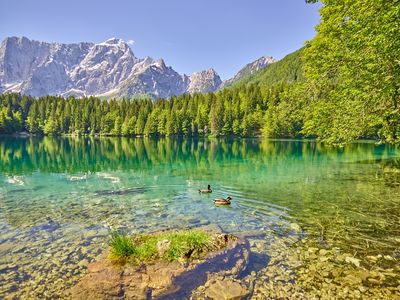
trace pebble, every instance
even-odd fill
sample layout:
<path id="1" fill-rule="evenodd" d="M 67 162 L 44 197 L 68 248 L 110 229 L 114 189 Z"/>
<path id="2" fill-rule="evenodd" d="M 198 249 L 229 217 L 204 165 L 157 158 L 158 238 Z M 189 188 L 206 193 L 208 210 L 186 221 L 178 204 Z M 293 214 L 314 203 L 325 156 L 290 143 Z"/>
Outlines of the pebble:
<path id="1" fill-rule="evenodd" d="M 301 230 L 301 228 L 299 224 L 295 223 L 291 223 L 290 225 L 290 229 L 296 232 L 300 232 Z"/>
<path id="2" fill-rule="evenodd" d="M 351 263 L 358 267 L 360 266 L 360 260 L 356 258 L 352 257 L 346 257 L 345 260 L 347 263 Z"/>
<path id="3" fill-rule="evenodd" d="M 354 298 L 371 299 L 384 299 L 391 295 L 400 295 L 400 286 L 387 287 L 388 282 L 400 282 L 399 268 L 391 270 L 376 268 L 372 270 L 365 270 L 366 275 L 361 279 L 358 271 L 364 270 L 368 264 L 349 253 L 341 253 L 340 249 L 319 249 L 310 237 L 308 241 L 302 238 L 295 246 L 292 238 L 277 238 L 275 244 L 269 240 L 251 240 L 252 249 L 259 253 L 268 253 L 271 259 L 266 267 L 256 272 L 252 271 L 243 281 L 254 286 L 252 298 L 257 299 L 275 298 L 290 299 L 350 299 Z M 0 264 L 0 271 L 7 282 L 20 278 L 22 282 L 18 287 L 14 284 L 3 285 L 10 293 L 11 297 L 33 299 L 46 298 L 60 298 L 67 287 L 73 285 L 85 271 L 87 264 L 92 262 L 101 249 L 107 246 L 105 242 L 105 236 L 95 232 L 90 233 L 92 245 L 89 247 L 61 239 L 58 239 L 46 246 L 46 250 L 40 253 L 41 244 L 39 238 L 36 245 L 23 250 L 22 245 L 13 255 L 13 262 Z M 377 255 L 365 257 L 369 263 L 380 263 L 385 260 L 387 264 L 395 265 L 393 256 L 388 255 Z M 297 232 L 301 231 L 300 225 L 292 222 L 290 229 Z M 33 242 L 28 237 L 21 235 L 19 240 L 25 243 Z M 23 252 L 27 252 L 36 257 L 33 262 Z M 32 277 L 28 280 L 24 279 L 25 273 Z M 205 290 L 210 285 L 206 283 L 201 289 Z M 53 254 L 52 258 L 46 256 L 44 252 Z M 77 235 L 77 231 L 70 232 Z M 66 274 L 62 278 L 59 274 Z M 385 277 L 384 273 L 391 274 Z M 14 269 L 18 268 L 18 274 Z M 47 290 L 43 290 L 44 285 Z"/>

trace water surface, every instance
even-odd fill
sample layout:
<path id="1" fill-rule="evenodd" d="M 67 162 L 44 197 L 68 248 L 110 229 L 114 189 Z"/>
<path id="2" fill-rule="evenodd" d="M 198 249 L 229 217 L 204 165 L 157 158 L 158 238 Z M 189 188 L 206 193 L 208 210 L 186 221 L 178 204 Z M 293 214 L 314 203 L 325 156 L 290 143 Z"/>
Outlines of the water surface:
<path id="1" fill-rule="evenodd" d="M 312 141 L 291 141 L 256 139 L 196 139 L 96 138 L 2 138 L 0 142 L 0 297 L 55 297 L 62 294 L 84 274 L 87 264 L 95 259 L 106 248 L 109 230 L 119 229 L 134 233 L 179 228 L 191 228 L 213 224 L 228 232 L 252 235 L 262 234 L 265 242 L 270 243 L 277 237 L 290 236 L 301 229 L 301 235 L 315 238 L 322 247 L 336 247 L 360 257 L 383 254 L 397 259 L 400 255 L 400 152 L 398 148 L 366 142 L 355 143 L 340 149 L 328 147 Z M 214 207 L 212 200 L 216 197 L 229 196 L 234 198 L 231 207 Z M 211 195 L 200 195 L 197 190 L 211 184 L 214 191 Z"/>

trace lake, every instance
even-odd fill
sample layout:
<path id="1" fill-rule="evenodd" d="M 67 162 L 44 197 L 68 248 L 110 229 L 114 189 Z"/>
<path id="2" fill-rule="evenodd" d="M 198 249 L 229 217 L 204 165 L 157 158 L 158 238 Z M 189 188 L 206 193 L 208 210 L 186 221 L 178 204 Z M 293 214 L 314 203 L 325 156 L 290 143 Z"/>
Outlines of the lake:
<path id="1" fill-rule="evenodd" d="M 285 259 L 286 266 L 300 281 L 294 285 L 308 284 L 316 286 L 318 279 L 322 284 L 335 284 L 334 272 L 341 270 L 339 275 L 348 279 L 352 272 L 370 272 L 360 281 L 337 281 L 336 286 L 357 284 L 360 295 L 373 297 L 375 289 L 383 297 L 399 297 L 400 273 L 398 261 L 400 257 L 400 149 L 394 146 L 377 145 L 372 142 L 357 142 L 342 148 L 334 148 L 312 141 L 253 139 L 165 139 L 139 138 L 62 138 L 40 137 L 26 138 L 0 137 L 0 298 L 47 298 L 68 297 L 67 290 L 84 275 L 88 263 L 93 261 L 107 248 L 110 230 L 119 230 L 132 233 L 216 225 L 226 232 L 251 236 L 250 244 L 258 258 L 249 271 L 264 279 L 255 284 L 255 293 L 262 294 L 275 257 L 297 252 L 296 266 L 290 265 L 290 259 Z M 332 263 L 328 275 L 313 273 L 309 266 L 326 262 Z M 213 206 L 213 198 L 232 196 L 232 205 L 228 207 Z M 206 188 L 209 183 L 214 191 L 211 195 L 198 194 L 198 188 Z"/>

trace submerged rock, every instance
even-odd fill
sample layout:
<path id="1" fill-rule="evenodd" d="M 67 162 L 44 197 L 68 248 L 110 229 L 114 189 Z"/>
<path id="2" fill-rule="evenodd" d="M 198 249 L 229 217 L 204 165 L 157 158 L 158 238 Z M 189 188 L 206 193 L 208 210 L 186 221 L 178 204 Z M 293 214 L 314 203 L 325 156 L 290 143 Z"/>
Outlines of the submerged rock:
<path id="1" fill-rule="evenodd" d="M 361 266 L 360 265 L 360 259 L 359 259 L 352 257 L 346 257 L 345 260 L 347 263 L 351 263 L 353 264 L 357 267 Z"/>
<path id="2" fill-rule="evenodd" d="M 209 298 L 219 300 L 219 299 L 230 300 L 239 300 L 244 298 L 250 294 L 246 287 L 238 282 L 228 278 L 225 278 L 221 280 L 213 280 L 211 283 L 209 282 L 206 283 L 205 295 Z"/>
<path id="3" fill-rule="evenodd" d="M 291 223 L 290 225 L 290 229 L 294 231 L 295 232 L 300 232 L 301 230 L 301 228 L 299 224 L 295 223 Z"/>

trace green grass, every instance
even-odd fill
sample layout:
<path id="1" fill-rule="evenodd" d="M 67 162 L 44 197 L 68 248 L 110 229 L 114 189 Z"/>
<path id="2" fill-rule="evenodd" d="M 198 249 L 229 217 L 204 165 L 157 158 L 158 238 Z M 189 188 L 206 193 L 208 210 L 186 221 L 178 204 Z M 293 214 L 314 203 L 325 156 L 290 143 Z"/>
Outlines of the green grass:
<path id="1" fill-rule="evenodd" d="M 132 241 L 126 234 L 116 232 L 112 232 L 110 242 L 111 251 L 110 254 L 112 258 L 118 258 L 118 261 L 122 262 L 128 260 L 133 255 L 134 255 L 137 250 Z"/>
<path id="2" fill-rule="evenodd" d="M 117 263 L 124 263 L 129 262 L 136 263 L 151 262 L 158 259 L 169 261 L 176 261 L 182 258 L 199 258 L 211 249 L 211 236 L 203 231 L 197 230 L 181 230 L 183 231 L 170 232 L 166 232 L 150 235 L 143 234 L 131 237 L 123 233 L 114 232 L 111 234 L 110 247 L 110 256 L 111 260 Z M 157 250 L 157 242 L 167 240 L 170 244 L 167 250 L 160 256 Z"/>

